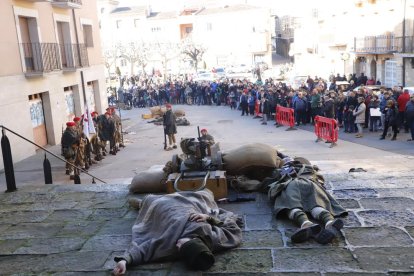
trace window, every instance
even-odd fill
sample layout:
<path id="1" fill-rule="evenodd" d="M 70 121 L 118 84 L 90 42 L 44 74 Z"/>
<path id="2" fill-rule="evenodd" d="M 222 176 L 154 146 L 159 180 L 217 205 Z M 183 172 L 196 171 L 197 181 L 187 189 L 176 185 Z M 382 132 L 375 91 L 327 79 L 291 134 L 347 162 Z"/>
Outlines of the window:
<path id="1" fill-rule="evenodd" d="M 193 28 L 191 27 L 186 27 L 185 30 L 186 33 L 189 34 L 192 32 Z"/>
<path id="2" fill-rule="evenodd" d="M 139 19 L 134 19 L 134 26 L 136 29 L 139 25 Z"/>
<path id="3" fill-rule="evenodd" d="M 101 8 L 101 14 L 103 14 L 105 10 L 105 8 Z"/>
<path id="4" fill-rule="evenodd" d="M 125 59 L 121 59 L 121 63 L 120 61 L 121 65 L 121 67 L 123 67 L 127 66 L 127 63 Z"/>
<path id="5" fill-rule="evenodd" d="M 212 23 L 207 23 L 207 26 L 206 27 L 207 31 L 212 31 Z"/>
<path id="6" fill-rule="evenodd" d="M 82 25 L 83 29 L 84 38 L 84 42 L 86 47 L 92 47 L 94 46 L 93 39 L 92 29 L 92 25 Z"/>
<path id="7" fill-rule="evenodd" d="M 122 22 L 122 20 L 118 20 L 117 19 L 116 24 L 117 29 L 121 28 Z"/>
<path id="8" fill-rule="evenodd" d="M 159 27 L 152 27 L 151 30 L 153 32 L 160 32 L 161 30 L 161 28 Z"/>

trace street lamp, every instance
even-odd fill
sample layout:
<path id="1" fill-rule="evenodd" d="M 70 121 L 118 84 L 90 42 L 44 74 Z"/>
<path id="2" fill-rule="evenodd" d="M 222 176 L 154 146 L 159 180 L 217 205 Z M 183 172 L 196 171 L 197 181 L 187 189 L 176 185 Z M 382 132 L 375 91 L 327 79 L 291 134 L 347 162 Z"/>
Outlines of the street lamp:
<path id="1" fill-rule="evenodd" d="M 343 72 L 345 72 L 342 74 L 346 75 L 345 73 L 346 69 L 345 71 L 346 67 L 346 61 L 349 60 L 350 56 L 349 53 L 344 52 L 344 53 L 341 54 L 341 58 L 344 62 L 344 68 Z"/>

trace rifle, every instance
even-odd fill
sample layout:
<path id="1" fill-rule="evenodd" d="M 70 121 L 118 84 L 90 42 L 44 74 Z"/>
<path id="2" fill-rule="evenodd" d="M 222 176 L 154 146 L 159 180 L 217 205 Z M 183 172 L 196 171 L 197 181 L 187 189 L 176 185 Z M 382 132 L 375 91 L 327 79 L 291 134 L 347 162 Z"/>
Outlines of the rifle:
<path id="1" fill-rule="evenodd" d="M 164 150 L 168 149 L 167 148 L 167 136 L 165 127 L 163 125 L 164 129 Z"/>
<path id="2" fill-rule="evenodd" d="M 201 138 L 199 126 L 197 126 L 198 136 L 199 145 L 200 149 L 200 156 L 202 160 L 206 155 L 206 148 L 207 146 L 205 142 Z"/>

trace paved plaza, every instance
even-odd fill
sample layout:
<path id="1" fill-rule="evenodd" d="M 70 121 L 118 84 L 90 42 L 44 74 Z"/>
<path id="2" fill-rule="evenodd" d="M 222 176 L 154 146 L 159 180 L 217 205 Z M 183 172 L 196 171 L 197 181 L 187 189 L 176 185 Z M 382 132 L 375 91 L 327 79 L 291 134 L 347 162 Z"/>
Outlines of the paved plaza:
<path id="1" fill-rule="evenodd" d="M 197 137 L 197 126 L 208 129 L 219 143 L 223 152 L 247 143 L 258 142 L 270 144 L 289 156 L 302 156 L 319 166 L 326 179 L 327 188 L 349 212 L 340 238 L 330 245 L 321 245 L 313 241 L 300 244 L 292 244 L 289 237 L 297 227 L 287 221 L 275 219 L 271 212 L 272 206 L 265 194 L 255 193 L 256 200 L 252 202 L 219 204 L 221 207 L 239 214 L 245 219 L 242 247 L 217 255 L 215 266 L 202 274 L 211 275 L 329 275 L 414 275 L 414 184 L 412 170 L 414 166 L 414 145 L 406 141 L 403 133 L 397 141 L 378 141 L 378 134 L 368 133 L 362 140 L 340 134 L 337 147 L 329 148 L 329 144 L 314 142 L 316 137 L 309 127 L 287 132 L 284 127 L 276 128 L 271 120 L 268 125 L 261 125 L 258 120 L 251 117 L 241 117 L 240 113 L 223 106 L 173 106 L 185 110 L 191 126 L 178 126 L 178 137 Z M 64 164 L 53 157 L 48 157 L 52 164 L 54 185 L 44 185 L 42 164 L 45 155 L 40 152 L 36 155 L 15 164 L 18 192 L 0 194 L 0 275 L 109 275 L 114 265 L 113 256 L 123 252 L 130 242 L 132 225 L 138 212 L 130 209 L 127 202 L 129 197 L 142 195 L 129 195 L 127 185 L 136 173 L 158 164 L 165 164 L 176 151 L 163 151 L 163 131 L 161 126 L 155 126 L 140 118 L 143 113 L 149 113 L 148 109 L 135 109 L 122 112 L 126 146 L 115 156 L 108 156 L 98 164 L 92 166 L 89 172 L 108 183 L 91 184 L 91 176 L 81 175 L 82 185 L 75 185 L 64 174 Z M 130 270 L 126 275 L 198 275 L 202 273 L 188 271 L 181 262 L 140 265 Z M 0 190 L 7 190 L 3 172 L 0 181 Z M 367 172 L 348 173 L 350 168 L 364 168 Z M 60 153 L 60 146 L 49 147 L 52 152 Z"/>

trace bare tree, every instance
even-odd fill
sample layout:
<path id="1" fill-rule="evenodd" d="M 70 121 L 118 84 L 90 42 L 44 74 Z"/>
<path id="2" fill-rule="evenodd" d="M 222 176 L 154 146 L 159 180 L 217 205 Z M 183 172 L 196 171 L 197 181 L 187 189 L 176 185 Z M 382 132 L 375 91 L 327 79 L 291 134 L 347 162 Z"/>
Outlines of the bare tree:
<path id="1" fill-rule="evenodd" d="M 194 43 L 192 39 L 191 38 L 187 38 L 182 42 L 181 47 L 181 53 L 185 55 L 187 57 L 189 57 L 192 62 L 195 72 L 197 72 L 198 64 L 202 59 L 203 56 L 206 51 L 206 48 L 199 44 Z"/>
<path id="2" fill-rule="evenodd" d="M 156 60 L 161 61 L 161 62 L 163 66 L 163 70 L 164 74 L 163 75 L 165 81 L 169 62 L 175 59 L 179 56 L 180 52 L 180 45 L 175 43 L 167 42 L 165 43 L 157 42 L 153 44 L 151 44 L 151 47 L 153 55 L 153 59 Z"/>
<path id="3" fill-rule="evenodd" d="M 135 74 L 134 73 L 134 65 L 136 64 L 142 67 L 143 73 L 144 75 L 145 73 L 145 66 L 147 65 L 148 61 L 148 57 L 150 49 L 150 46 L 142 42 L 130 42 L 125 45 L 121 45 L 120 48 L 120 56 L 128 61 L 129 65 L 130 63 L 131 75 Z"/>
<path id="4" fill-rule="evenodd" d="M 104 50 L 104 60 L 105 66 L 108 72 L 108 76 L 110 77 L 111 69 L 114 64 L 116 67 L 116 63 L 119 55 L 119 45 L 112 45 L 111 47 Z"/>

